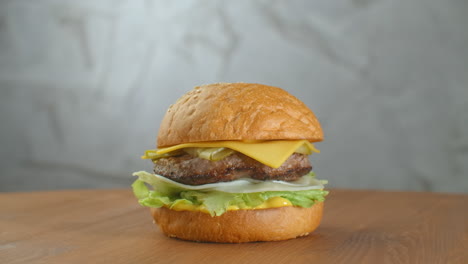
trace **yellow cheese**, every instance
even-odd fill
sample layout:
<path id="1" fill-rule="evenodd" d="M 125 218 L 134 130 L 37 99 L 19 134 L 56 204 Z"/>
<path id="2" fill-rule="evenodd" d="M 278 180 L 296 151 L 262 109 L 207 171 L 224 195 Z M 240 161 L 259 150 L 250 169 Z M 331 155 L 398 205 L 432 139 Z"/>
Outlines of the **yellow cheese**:
<path id="1" fill-rule="evenodd" d="M 254 207 L 240 208 L 237 206 L 233 205 L 228 207 L 227 211 L 233 211 L 242 209 L 243 210 L 255 210 L 260 209 L 277 208 L 281 207 L 292 206 L 292 203 L 288 200 L 284 198 L 280 197 L 273 197 L 259 205 Z M 174 203 L 170 208 L 171 210 L 178 211 L 201 211 L 199 212 L 209 213 L 205 206 L 201 205 L 195 205 L 185 202 Z"/>
<path id="2" fill-rule="evenodd" d="M 229 148 L 244 154 L 264 164 L 273 168 L 278 168 L 297 150 L 302 147 L 308 149 L 308 154 L 312 154 L 312 152 L 320 152 L 311 143 L 306 140 L 278 140 L 274 141 L 249 142 L 237 141 L 223 141 L 209 142 L 187 143 L 177 145 L 165 148 L 159 149 L 153 152 L 159 155 L 186 148 L 191 148 L 195 147 L 208 148 L 222 147 Z M 148 158 L 148 154 L 144 154 L 143 158 Z M 150 153 L 154 151 L 146 151 Z"/>

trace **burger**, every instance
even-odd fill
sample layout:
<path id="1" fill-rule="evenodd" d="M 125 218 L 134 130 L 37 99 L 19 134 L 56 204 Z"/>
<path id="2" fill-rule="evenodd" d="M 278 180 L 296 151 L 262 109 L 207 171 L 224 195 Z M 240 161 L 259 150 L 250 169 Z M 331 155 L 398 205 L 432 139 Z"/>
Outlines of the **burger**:
<path id="1" fill-rule="evenodd" d="M 260 84 L 242 83 L 216 83 L 196 87 L 184 95 L 169 107 L 160 125 L 156 149 L 146 151 L 142 158 L 151 160 L 154 166 L 153 173 L 142 171 L 133 173 L 139 178 L 131 185 L 140 204 L 150 208 L 154 221 L 165 235 L 189 241 L 230 243 L 285 240 L 307 235 L 317 228 L 322 218 L 324 197 L 329 193 L 324 190 L 325 181 L 316 180 L 308 155 L 319 152 L 312 143 L 323 140 L 323 132 L 315 115 L 303 102 L 280 88 Z"/>

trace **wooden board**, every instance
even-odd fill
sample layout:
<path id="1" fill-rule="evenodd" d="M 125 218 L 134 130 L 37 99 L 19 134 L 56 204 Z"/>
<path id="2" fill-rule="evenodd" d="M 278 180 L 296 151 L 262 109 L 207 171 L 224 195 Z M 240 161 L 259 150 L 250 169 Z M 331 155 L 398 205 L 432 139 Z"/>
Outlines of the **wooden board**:
<path id="1" fill-rule="evenodd" d="M 278 242 L 235 244 L 196 243 L 167 238 L 153 224 L 148 209 L 140 207 L 129 190 L 84 190 L 80 191 L 67 191 L 24 193 L 0 193 L 0 263 L 210 263 L 408 263 L 468 263 L 468 195 L 458 195 L 423 193 L 333 190 L 325 203 L 325 215 L 321 226 L 310 236 L 293 240 Z"/>

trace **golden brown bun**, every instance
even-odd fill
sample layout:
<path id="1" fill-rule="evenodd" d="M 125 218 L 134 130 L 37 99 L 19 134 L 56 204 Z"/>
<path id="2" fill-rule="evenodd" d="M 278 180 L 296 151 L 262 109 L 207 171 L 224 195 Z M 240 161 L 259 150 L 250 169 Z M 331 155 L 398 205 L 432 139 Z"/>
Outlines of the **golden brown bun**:
<path id="1" fill-rule="evenodd" d="M 158 147 L 165 147 L 183 143 L 196 142 L 230 140 L 266 140 L 305 139 L 314 142 L 323 140 L 323 134 L 320 124 L 311 110 L 298 99 L 280 88 L 258 84 L 242 83 L 217 83 L 196 87 L 184 95 L 173 105 L 169 108 L 162 121 L 158 136 Z"/>
<path id="2" fill-rule="evenodd" d="M 234 243 L 261 241 L 272 241 L 285 240 L 307 235 L 316 229 L 320 223 L 323 211 L 323 202 L 319 202 L 310 208 L 292 207 L 286 207 L 256 210 L 245 210 L 229 211 L 220 216 L 213 217 L 208 214 L 202 212 L 182 211 L 175 211 L 164 207 L 160 208 L 151 208 L 151 212 L 155 221 L 160 227 L 164 234 L 170 237 L 174 237 L 185 240 L 205 242 Z"/>

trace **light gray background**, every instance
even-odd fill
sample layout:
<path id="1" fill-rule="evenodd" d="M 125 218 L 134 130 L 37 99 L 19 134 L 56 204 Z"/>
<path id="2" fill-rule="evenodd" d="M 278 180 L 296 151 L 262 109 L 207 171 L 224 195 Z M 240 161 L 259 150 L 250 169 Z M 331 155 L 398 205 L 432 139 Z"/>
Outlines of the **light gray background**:
<path id="1" fill-rule="evenodd" d="M 159 122 L 168 106 L 195 85 L 216 82 L 258 82 L 282 87 L 301 99 L 316 113 L 324 128 L 325 142 L 316 145 L 323 153 L 311 156 L 314 169 L 320 178 L 328 179 L 331 187 L 468 192 L 468 0 L 443 0 L 265 1 L 104 1 L 2 0 L 0 4 L 0 191 L 18 191 L 69 188 L 101 188 L 128 187 L 132 180 L 131 171 L 151 168 L 150 162 L 138 159 L 144 150 L 154 147 Z"/>

